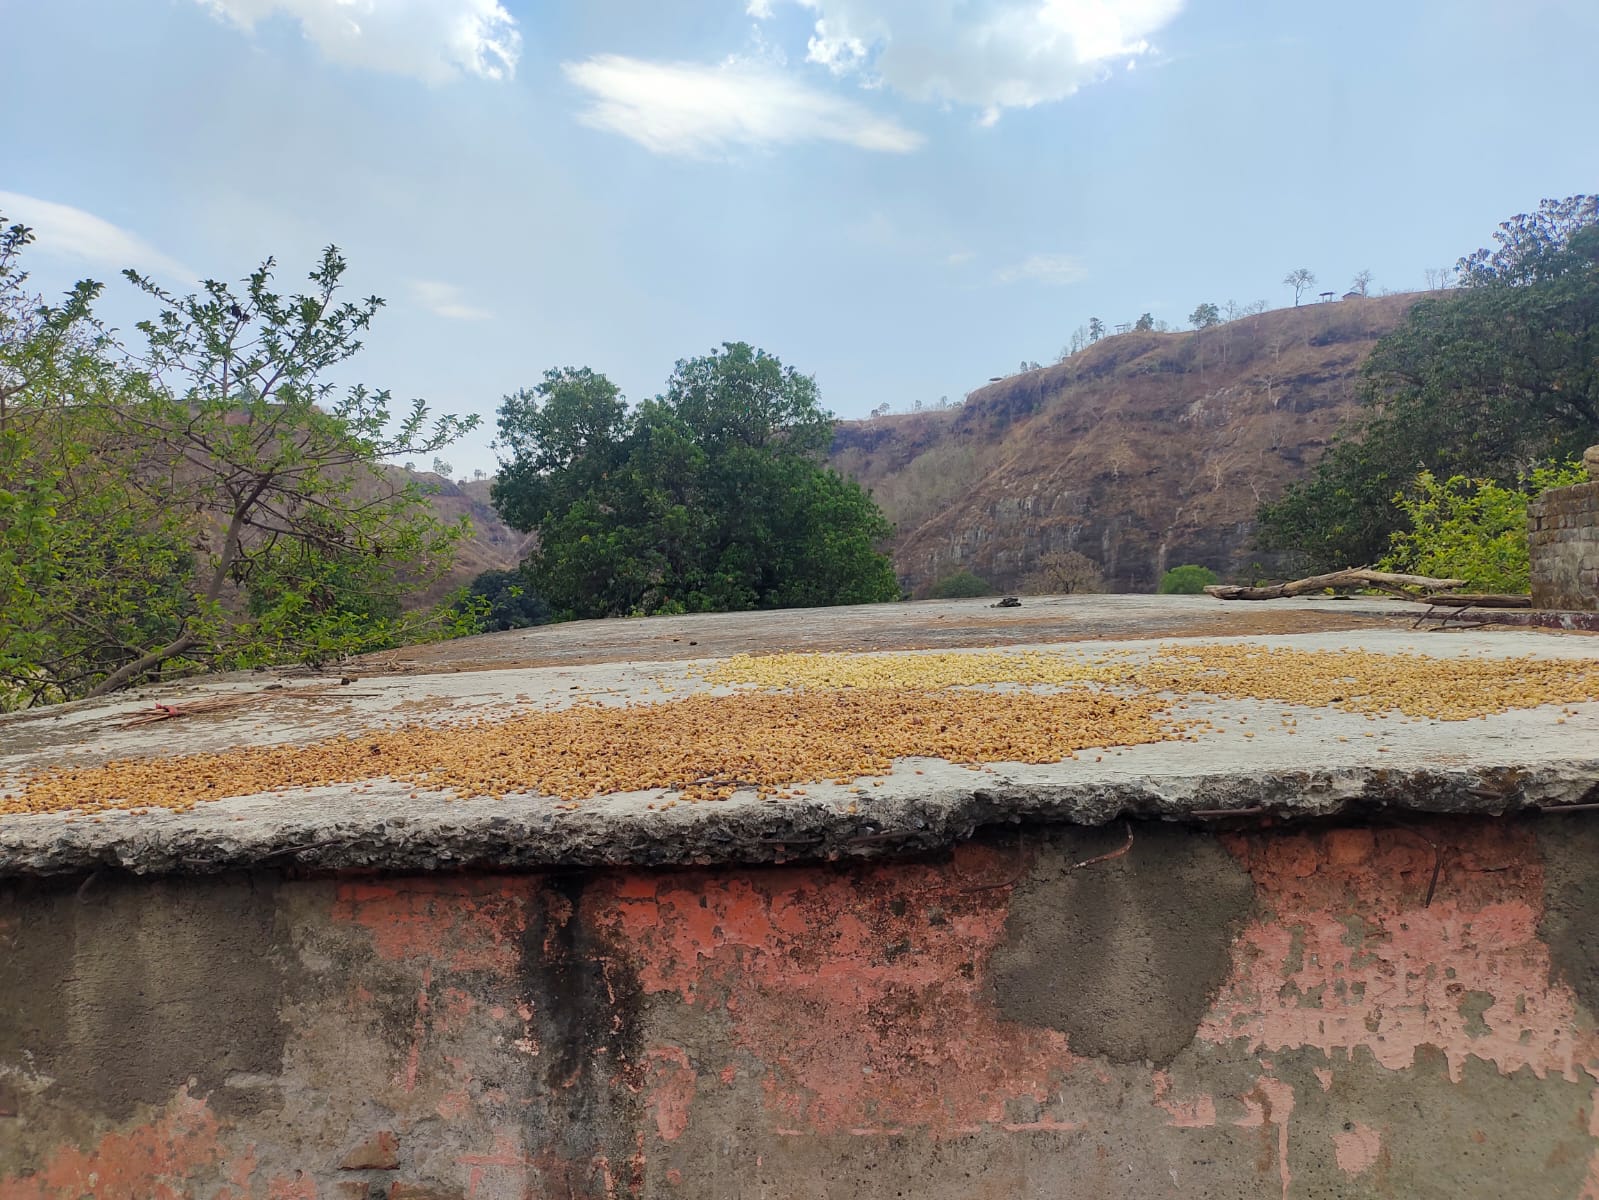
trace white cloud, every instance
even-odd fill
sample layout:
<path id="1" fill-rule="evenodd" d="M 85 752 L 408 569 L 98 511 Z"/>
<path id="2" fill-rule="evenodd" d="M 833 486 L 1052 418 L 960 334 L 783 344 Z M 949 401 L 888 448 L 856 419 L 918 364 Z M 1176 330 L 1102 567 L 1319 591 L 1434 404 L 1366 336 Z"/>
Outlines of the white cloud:
<path id="1" fill-rule="evenodd" d="M 1078 282 L 1086 278 L 1088 273 L 1079 261 L 1071 256 L 1063 254 L 1034 254 L 1021 262 L 998 271 L 995 278 L 1001 283 L 1032 282 L 1053 285 L 1064 285 Z"/>
<path id="2" fill-rule="evenodd" d="M 494 80 L 512 77 L 520 55 L 521 39 L 515 21 L 497 0 L 196 0 L 204 6 L 249 32 L 262 20 L 278 15 L 298 22 L 304 35 L 328 58 L 342 64 L 415 77 L 433 85 L 448 82 L 463 73 Z"/>
<path id="3" fill-rule="evenodd" d="M 915 100 L 968 105 L 982 110 L 984 123 L 993 123 L 1002 110 L 1059 100 L 1107 74 L 1114 63 L 1132 64 L 1151 51 L 1150 38 L 1178 15 L 1185 0 L 901 0 L 791 0 L 817 14 L 807 57 L 837 74 L 857 74 L 865 82 L 883 84 Z"/>
<path id="4" fill-rule="evenodd" d="M 36 249 L 41 252 L 75 260 L 109 271 L 131 268 L 187 283 L 197 280 L 199 274 L 157 249 L 138 236 L 86 211 L 67 205 L 7 191 L 0 191 L 0 211 L 7 224 L 19 222 L 33 229 Z"/>
<path id="5" fill-rule="evenodd" d="M 888 118 L 879 116 L 854 101 L 817 90 L 765 64 L 735 59 L 719 65 L 650 62 L 612 54 L 563 65 L 568 79 L 589 94 L 592 102 L 579 118 L 591 126 L 622 134 L 656 153 L 708 157 L 742 146 L 757 147 L 807 141 L 834 141 L 873 151 L 904 153 L 920 147 L 923 137 Z"/>
<path id="6" fill-rule="evenodd" d="M 746 7 L 746 14 L 757 20 L 763 20 L 770 19 L 773 15 L 773 10 L 771 0 L 748 0 Z"/>
<path id="7" fill-rule="evenodd" d="M 435 315 L 443 318 L 455 320 L 482 320 L 491 318 L 493 314 L 489 310 L 469 305 L 461 288 L 451 284 L 435 281 L 416 280 L 411 282 L 410 289 L 415 301 Z"/>

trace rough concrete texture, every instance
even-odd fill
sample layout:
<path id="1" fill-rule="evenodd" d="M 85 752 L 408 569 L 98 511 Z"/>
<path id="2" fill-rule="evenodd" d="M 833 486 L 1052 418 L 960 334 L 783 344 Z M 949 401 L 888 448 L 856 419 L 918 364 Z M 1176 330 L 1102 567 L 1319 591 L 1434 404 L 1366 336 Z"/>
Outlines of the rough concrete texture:
<path id="1" fill-rule="evenodd" d="M 0 1200 L 386 1200 L 1082 1197 L 1562 1197 L 1599 1197 L 1598 815 L 1517 810 L 1599 802 L 1599 703 L 1460 722 L 1390 721 L 1333 711 L 1296 711 L 1297 737 L 1278 723 L 1283 704 L 1196 703 L 1223 731 L 1045 766 L 902 761 L 882 785 L 815 786 L 803 800 L 734 799 L 651 811 L 655 793 L 605 797 L 566 812 L 537 797 L 446 801 L 398 787 L 313 789 L 205 803 L 187 813 L 0 817 Z M 414 720 L 447 721 L 520 705 L 667 697 L 707 686 L 670 652 L 632 664 L 568 645 L 554 666 L 456 670 L 372 677 L 299 695 L 307 680 L 227 679 L 0 721 L 4 770 L 320 737 Z M 1304 623 L 1271 644 L 1589 659 L 1599 642 L 1527 632 L 1414 633 L 1387 609 L 1318 604 L 1277 609 Z M 1217 612 L 1219 604 L 1089 600 L 987 640 L 1059 645 L 1108 605 L 1098 632 L 1148 638 L 1096 646 L 1152 655 L 1181 612 Z M 759 620 L 618 624 L 646 640 L 714 629 L 726 654 Z M 246 709 L 129 725 L 142 708 L 249 692 Z M 916 607 L 910 643 L 943 612 L 988 620 L 1021 611 Z"/>
<path id="2" fill-rule="evenodd" d="M 867 858 L 939 849 L 988 826 L 1038 821 L 1101 825 L 1123 815 L 1177 819 L 1218 810 L 1263 808 L 1304 817 L 1400 810 L 1497 813 L 1599 800 L 1599 703 L 1525 710 L 1465 722 L 1379 721 L 1337 710 L 1294 709 L 1298 727 L 1283 727 L 1281 702 L 1196 702 L 1187 716 L 1211 718 L 1224 728 L 1196 742 L 1138 746 L 1047 766 L 992 763 L 980 768 L 904 759 L 885 780 L 809 786 L 806 797 L 776 801 L 742 791 L 728 801 L 659 808 L 664 792 L 612 795 L 564 811 L 538 795 L 449 801 L 380 779 L 358 795 L 352 787 L 316 788 L 224 799 L 186 812 L 108 813 L 89 820 L 56 814 L 0 816 L 0 874 L 44 874 L 112 867 L 146 873 L 219 871 L 268 866 L 405 869 L 694 864 Z M 0 781 L 31 769 L 322 738 L 416 721 L 447 722 L 532 706 L 660 700 L 711 689 L 699 675 L 714 659 L 573 665 L 358 678 L 349 684 L 287 680 L 268 692 L 259 679 L 234 678 L 162 689 L 142 696 L 0 718 Z M 1416 606 L 1283 602 L 1302 621 L 1347 613 L 1365 624 L 1359 629 L 1212 640 L 1294 647 L 1591 660 L 1599 656 L 1599 640 L 1531 631 L 1418 632 L 1408 628 Z M 1266 619 L 1268 608 L 1183 597 L 1089 597 L 1012 610 L 947 605 L 885 606 L 844 612 L 916 611 L 908 641 L 941 616 L 987 620 L 1018 613 L 1035 646 L 1076 653 L 1159 654 L 1161 640 L 1112 640 L 1065 646 L 1086 622 L 1116 614 L 1119 628 L 1166 630 L 1195 614 L 1240 611 Z M 641 646 L 714 628 L 730 650 L 777 615 L 746 614 L 723 618 L 676 618 L 659 634 L 651 621 L 607 623 L 637 630 Z M 149 724 L 128 724 L 158 701 L 173 705 L 242 693 L 252 697 L 247 707 Z M 815 642 L 830 645 L 843 617 L 824 610 Z M 811 648 L 792 614 L 780 614 L 795 649 Z M 557 649 L 574 633 L 518 630 L 517 645 L 542 632 Z M 894 644 L 880 627 L 874 641 Z"/>
<path id="3" fill-rule="evenodd" d="M 983 838 L 921 861 L 587 873 L 207 877 L 175 885 L 145 880 L 13 881 L 0 904 L 0 1082 L 0 1198 L 17 1200 L 556 1197 L 1107 1197 L 1583 1197 L 1599 1189 L 1599 1037 L 1554 925 L 1595 819 L 1573 813 L 1548 837 L 1553 818 L 1411 818 L 1406 825 L 1207 833 L 1136 823 L 1125 855 L 1087 862 L 1126 844 L 1122 830 Z M 76 1017 L 30 995 L 116 1002 L 122 1030 Z M 1107 986 L 1137 1019 L 1103 1031 Z M 109 1077 L 90 1060 L 94 1047 L 118 1060 Z M 1202 946 L 1175 947 L 1170 924 Z"/>

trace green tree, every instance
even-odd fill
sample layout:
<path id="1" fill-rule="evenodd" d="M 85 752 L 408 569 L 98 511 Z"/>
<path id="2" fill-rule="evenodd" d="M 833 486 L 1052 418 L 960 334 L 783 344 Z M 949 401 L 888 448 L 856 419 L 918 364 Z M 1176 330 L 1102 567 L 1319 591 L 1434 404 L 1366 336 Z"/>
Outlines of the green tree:
<path id="1" fill-rule="evenodd" d="M 587 368 L 550 371 L 538 386 L 507 397 L 499 412 L 499 446 L 506 458 L 490 493 L 499 512 L 512 527 L 538 532 L 538 545 L 523 571 L 562 616 L 598 616 L 681 611 L 713 611 L 882 601 L 900 596 L 889 560 L 875 548 L 892 530 L 866 492 L 821 465 L 832 436 L 833 417 L 821 407 L 814 381 L 746 343 L 729 343 L 711 355 L 678 362 L 664 394 L 630 411 L 615 384 Z"/>
<path id="2" fill-rule="evenodd" d="M 129 467 L 139 460 L 105 419 L 142 381 L 112 361 L 113 341 L 92 315 L 100 284 L 80 282 L 58 306 L 28 292 L 20 258 L 32 235 L 20 224 L 0 232 L 0 710 L 75 697 L 178 629 L 168 596 L 193 572 L 193 552 L 178 514 L 129 481 Z"/>
<path id="3" fill-rule="evenodd" d="M 155 319 L 138 324 L 148 349 L 135 357 L 121 350 L 92 317 L 99 284 L 82 283 L 56 308 L 28 296 L 17 260 L 28 233 L 15 225 L 0 245 L 0 481 L 0 703 L 16 704 L 100 694 L 165 671 L 252 665 L 296 656 L 309 661 L 388 644 L 415 626 L 396 617 L 398 595 L 443 569 L 461 528 L 444 528 L 431 517 L 418 487 L 394 485 L 378 463 L 391 454 L 432 451 L 471 425 L 448 417 L 431 424 L 420 401 L 391 429 L 387 394 L 359 387 L 337 396 L 323 375 L 352 356 L 381 301 L 334 303 L 344 261 L 330 249 L 313 272 L 310 294 L 285 297 L 273 291 L 271 262 L 250 276 L 242 293 L 210 280 L 201 296 L 173 297 L 133 272 L 128 277 L 159 306 Z"/>
<path id="4" fill-rule="evenodd" d="M 468 584 L 464 594 L 454 602 L 457 612 L 474 622 L 479 633 L 533 627 L 552 620 L 552 613 L 548 603 L 534 593 L 519 570 L 491 570 L 480 573 Z"/>
<path id="5" fill-rule="evenodd" d="M 1512 218 L 1494 235 L 1500 249 L 1479 251 L 1461 260 L 1462 288 L 1416 302 L 1399 327 L 1380 341 L 1362 370 L 1360 411 L 1321 459 L 1312 475 L 1260 510 L 1261 544 L 1290 551 L 1310 570 L 1329 570 L 1373 562 L 1388 550 L 1391 533 L 1405 526 L 1404 510 L 1393 500 L 1424 471 L 1444 480 L 1459 476 L 1512 487 L 1538 463 L 1571 458 L 1599 437 L 1599 213 L 1591 196 L 1546 202 L 1538 213 Z"/>
<path id="6" fill-rule="evenodd" d="M 995 594 L 994 589 L 984 580 L 969 570 L 963 569 L 940 579 L 930 587 L 927 594 L 929 599 L 955 599 L 985 597 Z"/>
<path id="7" fill-rule="evenodd" d="M 1217 305 L 1209 302 L 1199 303 L 1189 317 L 1190 324 L 1197 329 L 1203 329 L 1212 327 L 1221 323 L 1221 314 Z"/>
<path id="8" fill-rule="evenodd" d="M 1087 326 L 1087 335 L 1089 343 L 1094 343 L 1105 336 L 1105 325 L 1099 317 L 1091 317 Z"/>
<path id="9" fill-rule="evenodd" d="M 1158 594 L 1203 594 L 1205 587 L 1218 583 L 1218 576 L 1208 568 L 1194 564 L 1185 564 L 1167 570 L 1163 575 L 1157 587 Z"/>
<path id="10" fill-rule="evenodd" d="M 1145 312 L 1138 319 L 1134 326 L 1134 330 L 1138 332 L 1145 332 L 1154 331 L 1155 327 L 1155 321 L 1151 312 Z"/>
<path id="11" fill-rule="evenodd" d="M 1394 497 L 1410 527 L 1392 532 L 1389 554 L 1377 564 L 1384 570 L 1465 580 L 1468 590 L 1523 594 L 1530 589 L 1527 507 L 1530 498 L 1549 488 L 1584 482 L 1587 474 L 1578 462 L 1535 469 L 1516 487 L 1506 487 L 1489 480 L 1472 480 L 1460 475 L 1441 481 L 1428 472 L 1421 473 L 1411 489 Z"/>

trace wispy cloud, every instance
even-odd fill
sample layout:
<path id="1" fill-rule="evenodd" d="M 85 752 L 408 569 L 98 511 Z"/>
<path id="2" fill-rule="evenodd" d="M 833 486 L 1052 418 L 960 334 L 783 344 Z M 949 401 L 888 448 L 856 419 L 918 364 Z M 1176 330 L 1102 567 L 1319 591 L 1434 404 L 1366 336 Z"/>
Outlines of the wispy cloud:
<path id="1" fill-rule="evenodd" d="M 514 19 L 497 0 L 196 0 L 200 4 L 244 30 L 253 31 L 257 23 L 272 16 L 297 21 L 303 33 L 328 59 L 346 65 L 415 77 L 431 84 L 445 83 L 464 74 L 495 80 L 511 78 L 521 54 L 521 36 Z"/>
<path id="2" fill-rule="evenodd" d="M 1002 283 L 1029 282 L 1051 285 L 1065 285 L 1078 282 L 1088 277 L 1087 269 L 1074 257 L 1064 254 L 1035 254 L 1020 262 L 1004 268 L 997 272 L 995 278 Z"/>
<path id="3" fill-rule="evenodd" d="M 199 274 L 174 258 L 162 252 L 137 235 L 79 208 L 14 192 L 0 191 L 0 211 L 7 223 L 18 222 L 33 228 L 39 252 L 79 261 L 112 272 L 132 268 L 186 283 L 196 281 Z"/>
<path id="4" fill-rule="evenodd" d="M 908 153 L 923 143 L 922 136 L 852 100 L 813 88 L 765 63 L 734 60 L 718 65 L 652 62 L 610 54 L 563 65 L 568 79 L 590 96 L 590 104 L 579 117 L 587 125 L 624 135 L 657 154 L 710 158 L 740 147 L 762 147 L 811 141 L 831 141 L 877 152 Z"/>
<path id="5" fill-rule="evenodd" d="M 965 0 L 960 4 L 907 0 L 790 0 L 816 14 L 807 58 L 839 75 L 855 75 L 868 84 L 883 84 L 915 100 L 964 104 L 982 110 L 984 123 L 992 123 L 1005 108 L 1026 107 L 1061 99 L 1105 75 L 1118 63 L 1130 66 L 1153 49 L 1150 39 L 1178 15 L 1185 0 Z M 752 16 L 770 13 L 776 0 L 761 0 L 748 6 Z"/>
<path id="6" fill-rule="evenodd" d="M 458 286 L 438 281 L 415 280 L 409 284 L 413 300 L 435 315 L 446 319 L 475 321 L 489 319 L 494 315 L 490 310 L 468 304 L 464 292 Z"/>

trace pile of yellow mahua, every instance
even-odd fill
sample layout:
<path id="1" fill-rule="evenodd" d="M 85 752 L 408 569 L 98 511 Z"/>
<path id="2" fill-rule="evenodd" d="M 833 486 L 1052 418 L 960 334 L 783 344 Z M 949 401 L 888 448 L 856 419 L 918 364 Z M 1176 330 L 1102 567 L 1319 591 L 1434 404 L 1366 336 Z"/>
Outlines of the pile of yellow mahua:
<path id="1" fill-rule="evenodd" d="M 963 764 L 1059 762 L 1082 750 L 1195 738 L 1212 726 L 1174 717 L 1184 698 L 1203 695 L 1452 721 L 1545 704 L 1565 705 L 1599 699 L 1599 661 L 1432 657 L 1364 652 L 1318 652 L 1239 645 L 1167 645 L 1145 658 L 1121 651 L 1092 655 L 1063 651 L 738 656 L 704 672 L 706 683 L 738 688 L 730 694 L 693 693 L 664 702 L 529 711 L 454 725 L 415 725 L 299 746 L 254 747 L 174 758 L 134 759 L 31 775 L 0 799 L 0 812 L 28 812 L 159 807 L 182 810 L 206 800 L 292 788 L 345 785 L 358 792 L 384 777 L 439 794 L 496 797 L 529 791 L 571 803 L 603 794 L 662 789 L 683 800 L 722 799 L 745 787 L 782 799 L 807 782 L 851 782 L 890 771 L 896 758 L 927 757 Z"/>

